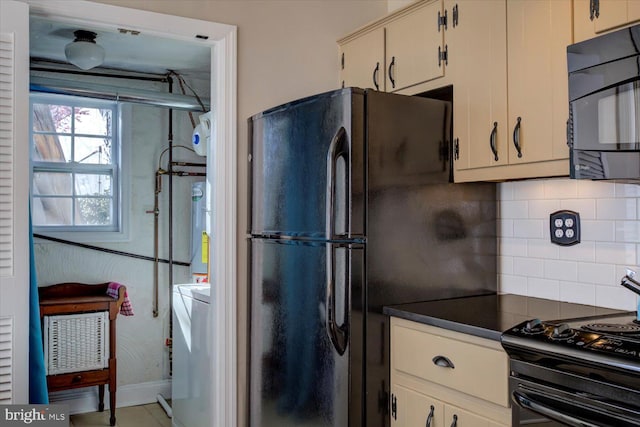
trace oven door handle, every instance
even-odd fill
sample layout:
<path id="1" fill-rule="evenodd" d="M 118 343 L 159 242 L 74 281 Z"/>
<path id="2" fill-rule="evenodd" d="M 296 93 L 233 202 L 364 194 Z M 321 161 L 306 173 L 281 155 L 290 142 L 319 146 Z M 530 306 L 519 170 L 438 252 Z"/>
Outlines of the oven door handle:
<path id="1" fill-rule="evenodd" d="M 521 407 L 564 423 L 573 427 L 598 427 L 598 425 L 577 418 L 565 413 L 560 412 L 537 401 L 526 394 L 514 390 L 512 397 L 514 403 Z"/>

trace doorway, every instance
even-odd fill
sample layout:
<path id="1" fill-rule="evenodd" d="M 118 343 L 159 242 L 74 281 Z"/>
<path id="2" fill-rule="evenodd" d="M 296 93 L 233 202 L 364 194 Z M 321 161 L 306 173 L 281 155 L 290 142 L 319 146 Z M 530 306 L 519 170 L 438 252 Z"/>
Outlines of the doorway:
<path id="1" fill-rule="evenodd" d="M 210 351 L 213 389 L 212 417 L 214 426 L 232 426 L 236 424 L 236 297 L 235 293 L 236 271 L 236 235 L 236 28 L 232 26 L 191 19 L 87 2 L 33 0 L 28 2 L 31 16 L 42 21 L 60 22 L 103 30 L 108 33 L 117 32 L 132 37 L 142 37 L 156 38 L 208 50 L 210 75 L 208 86 L 215 125 L 206 159 L 206 186 L 211 208 L 207 217 L 206 229 L 210 236 L 211 292 L 212 306 L 210 320 L 214 336 Z M 163 289 L 168 294 L 171 289 Z"/>

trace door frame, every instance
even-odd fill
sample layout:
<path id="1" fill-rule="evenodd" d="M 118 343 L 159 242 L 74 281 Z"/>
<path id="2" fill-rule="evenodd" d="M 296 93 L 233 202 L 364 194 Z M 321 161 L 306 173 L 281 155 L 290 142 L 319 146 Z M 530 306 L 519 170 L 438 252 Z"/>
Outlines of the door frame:
<path id="1" fill-rule="evenodd" d="M 211 414 L 212 426 L 231 427 L 237 425 L 237 370 L 236 261 L 237 135 L 237 69 L 237 26 L 79 0 L 22 0 L 29 4 L 30 14 L 39 15 L 67 22 L 110 28 L 125 28 L 138 30 L 146 34 L 209 45 L 211 49 L 211 103 L 214 116 L 215 132 L 208 147 L 207 164 L 207 231 L 211 236 L 210 265 L 213 272 L 210 278 L 212 285 L 210 319 L 214 336 L 210 350 L 213 378 Z M 209 39 L 195 38 L 196 35 L 206 35 Z M 217 207 L 213 216 L 211 206 Z"/>

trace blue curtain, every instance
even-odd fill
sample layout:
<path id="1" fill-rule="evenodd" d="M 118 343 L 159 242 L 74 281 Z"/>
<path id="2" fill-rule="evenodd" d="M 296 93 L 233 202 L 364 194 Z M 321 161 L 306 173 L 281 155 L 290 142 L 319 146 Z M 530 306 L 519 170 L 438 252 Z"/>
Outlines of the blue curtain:
<path id="1" fill-rule="evenodd" d="M 32 227 L 31 220 L 31 214 L 29 211 L 29 234 L 30 256 L 30 301 L 29 330 L 29 402 L 32 404 L 49 404 L 47 389 L 45 365 L 44 361 L 43 340 L 40 319 L 39 301 L 37 285 Z"/>

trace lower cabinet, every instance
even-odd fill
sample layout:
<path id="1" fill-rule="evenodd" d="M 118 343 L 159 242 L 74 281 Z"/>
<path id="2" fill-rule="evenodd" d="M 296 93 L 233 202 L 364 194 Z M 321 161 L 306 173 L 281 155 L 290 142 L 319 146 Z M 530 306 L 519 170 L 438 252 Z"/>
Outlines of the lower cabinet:
<path id="1" fill-rule="evenodd" d="M 468 335 L 397 318 L 391 318 L 391 391 L 390 410 L 392 427 L 488 427 L 507 426 L 511 423 L 508 394 L 508 359 L 499 342 Z"/>

